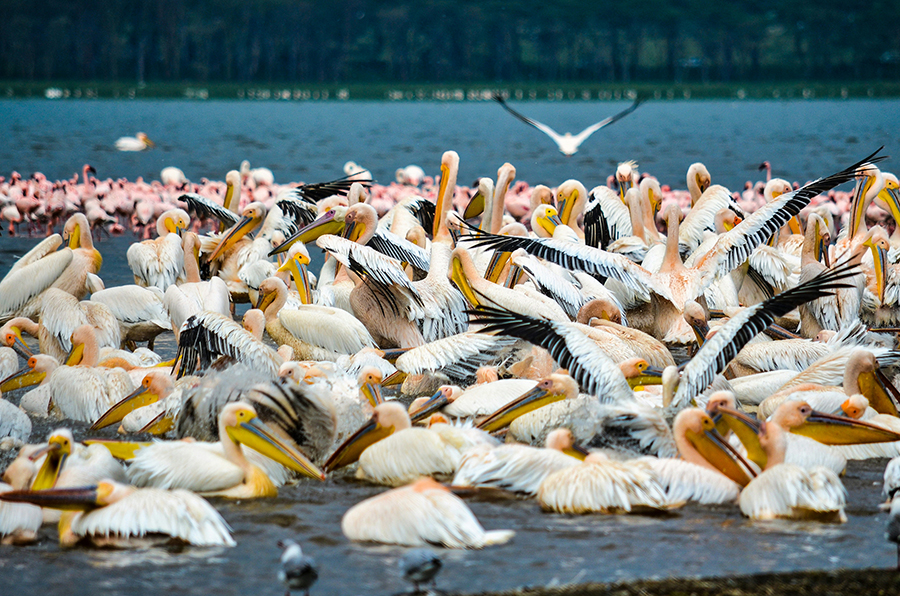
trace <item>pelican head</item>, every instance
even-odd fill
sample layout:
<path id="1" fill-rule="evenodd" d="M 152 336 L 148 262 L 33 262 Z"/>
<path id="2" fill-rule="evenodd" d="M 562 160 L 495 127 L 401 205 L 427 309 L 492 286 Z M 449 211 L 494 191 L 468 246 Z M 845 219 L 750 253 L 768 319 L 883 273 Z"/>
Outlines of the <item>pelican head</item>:
<path id="1" fill-rule="evenodd" d="M 883 442 L 891 442 L 900 440 L 900 434 L 866 422 L 842 416 L 838 416 L 814 410 L 807 402 L 793 401 L 783 402 L 772 416 L 770 420 L 793 433 L 809 437 L 828 445 L 861 444 Z"/>
<path id="2" fill-rule="evenodd" d="M 453 385 L 442 385 L 430 398 L 419 398 L 410 404 L 409 413 L 412 423 L 418 423 L 430 416 L 433 413 L 454 402 L 462 392 L 460 387 Z"/>
<path id="3" fill-rule="evenodd" d="M 246 206 L 243 211 L 241 220 L 230 229 L 220 241 L 208 259 L 211 263 L 224 253 L 246 235 L 251 232 L 262 223 L 266 215 L 266 207 L 260 202 L 253 202 Z"/>
<path id="4" fill-rule="evenodd" d="M 845 392 L 850 395 L 859 393 L 866 397 L 870 405 L 879 413 L 897 416 L 898 412 L 895 398 L 898 393 L 890 380 L 880 369 L 877 359 L 870 351 L 862 349 L 856 349 L 850 355 L 844 375 L 843 384 Z"/>
<path id="5" fill-rule="evenodd" d="M 731 230 L 743 220 L 740 217 L 730 209 L 723 209 L 716 213 L 715 220 L 715 225 L 717 233 L 723 233 Z"/>
<path id="6" fill-rule="evenodd" d="M 79 248 L 92 246 L 92 242 L 90 238 L 90 226 L 86 216 L 82 213 L 75 213 L 67 220 L 63 230 L 63 240 L 68 242 L 68 247 L 74 250 Z"/>
<path id="7" fill-rule="evenodd" d="M 28 329 L 36 327 L 31 320 L 23 317 L 16 317 L 7 322 L 0 330 L 0 336 L 2 336 L 4 344 L 13 349 L 22 357 L 26 359 L 30 358 L 34 354 L 25 342 L 22 336 L 22 328 Z"/>
<path id="8" fill-rule="evenodd" d="M 759 424 L 755 419 L 736 409 L 736 401 L 733 393 L 729 391 L 719 391 L 710 395 L 706 408 L 707 413 L 711 416 L 716 424 L 717 431 L 725 437 L 729 431 L 734 432 L 746 449 L 748 459 L 762 468 L 766 467 L 767 457 L 760 444 L 758 435 Z"/>
<path id="9" fill-rule="evenodd" d="M 286 444 L 266 425 L 258 417 L 256 411 L 251 404 L 240 402 L 234 402 L 226 405 L 222 410 L 219 417 L 219 425 L 234 443 L 245 445 L 255 450 L 290 469 L 309 477 L 324 480 L 325 476 L 307 457 L 294 448 Z"/>
<path id="10" fill-rule="evenodd" d="M 403 406 L 395 402 L 385 402 L 375 407 L 373 414 L 369 421 L 348 438 L 329 458 L 325 465 L 325 471 L 329 472 L 351 464 L 357 461 L 364 450 L 373 444 L 396 432 L 410 428 L 411 424 L 410 418 Z"/>
<path id="11" fill-rule="evenodd" d="M 494 184 L 492 179 L 488 177 L 483 177 L 478 180 L 476 188 L 472 196 L 463 213 L 463 218 L 467 220 L 478 216 L 485 212 L 485 203 L 492 198 L 494 193 Z"/>
<path id="12" fill-rule="evenodd" d="M 456 176 L 458 171 L 459 161 L 459 155 L 454 151 L 447 151 L 442 155 L 441 164 L 441 175 L 436 200 L 434 227 L 432 231 L 432 237 L 437 238 L 441 229 L 447 223 L 443 221 L 445 212 L 450 208 L 456 185 Z"/>
<path id="13" fill-rule="evenodd" d="M 358 203 L 348 207 L 344 220 L 344 225 L 343 236 L 350 241 L 363 244 L 374 235 L 378 221 L 378 216 L 376 210 L 370 205 L 363 203 Z"/>
<path id="14" fill-rule="evenodd" d="M 585 202 L 587 198 L 587 192 L 584 185 L 576 179 L 569 179 L 562 183 L 557 190 L 557 203 L 560 220 L 566 225 L 572 227 L 577 223 L 575 220 L 582 211 Z"/>
<path id="15" fill-rule="evenodd" d="M 292 245 L 288 252 L 288 257 L 276 272 L 288 272 L 293 280 L 303 304 L 312 304 L 312 299 L 311 288 L 307 266 L 310 261 L 310 256 L 305 246 L 301 241 Z"/>
<path id="16" fill-rule="evenodd" d="M 373 408 L 384 402 L 381 392 L 381 385 L 383 376 L 378 368 L 372 366 L 362 367 L 358 376 L 358 382 L 361 394 L 366 398 Z"/>
<path id="17" fill-rule="evenodd" d="M 626 191 L 634 187 L 634 181 L 637 174 L 637 163 L 633 161 L 626 161 L 618 164 L 615 176 L 617 181 L 620 199 L 624 202 L 624 199 Z"/>
<path id="18" fill-rule="evenodd" d="M 156 402 L 167 397 L 174 387 L 171 376 L 161 371 L 154 371 L 146 375 L 137 389 L 110 408 L 99 418 L 93 424 L 89 429 L 93 431 L 104 428 L 124 419 L 126 415 L 139 408 Z"/>
<path id="19" fill-rule="evenodd" d="M 142 142 L 143 142 L 146 147 L 151 148 L 155 147 L 155 143 L 143 132 L 137 132 L 136 137 Z"/>
<path id="20" fill-rule="evenodd" d="M 280 297 L 286 299 L 287 291 L 287 287 L 283 280 L 276 277 L 272 277 L 266 279 L 260 283 L 259 290 L 259 296 L 256 308 L 264 313 L 268 310 L 271 305 L 279 301 Z"/>
<path id="21" fill-rule="evenodd" d="M 877 194 L 877 199 L 884 203 L 894 219 L 897 225 L 900 226 L 900 194 L 897 193 L 900 188 L 900 182 L 895 174 L 887 172 L 882 172 L 884 183 L 884 188 Z"/>
<path id="22" fill-rule="evenodd" d="M 718 470 L 742 486 L 748 485 L 754 474 L 750 465 L 718 432 L 712 419 L 705 411 L 695 408 L 686 408 L 676 416 L 673 426 L 673 430 L 680 452 L 686 457 L 686 453 L 695 452 L 710 466 Z"/>
<path id="23" fill-rule="evenodd" d="M 545 441 L 545 445 L 547 449 L 553 449 L 559 451 L 577 459 L 583 460 L 589 455 L 588 451 L 576 443 L 571 430 L 567 428 L 558 428 L 548 434 Z"/>
<path id="24" fill-rule="evenodd" d="M 32 490 L 42 490 L 54 487 L 64 464 L 67 458 L 71 455 L 74 443 L 74 437 L 69 429 L 61 428 L 50 433 L 47 445 L 40 448 L 32 453 L 28 458 L 34 462 L 46 453 L 46 457 L 32 484 Z"/>
<path id="25" fill-rule="evenodd" d="M 578 397 L 579 387 L 576 381 L 568 374 L 560 373 L 554 373 L 538 382 L 535 388 L 509 403 L 489 416 L 479 424 L 478 428 L 487 432 L 494 432 L 507 427 L 517 418 L 536 409 L 564 399 L 574 399 Z"/>
<path id="26" fill-rule="evenodd" d="M 163 236 L 168 233 L 182 234 L 190 225 L 190 217 L 183 209 L 173 209 L 167 211 L 162 214 L 157 222 L 157 230 L 159 235 Z"/>
<path id="27" fill-rule="evenodd" d="M 640 357 L 634 357 L 619 363 L 619 367 L 632 389 L 635 389 L 640 386 L 653 385 L 660 385 L 662 382 L 662 376 L 663 370 L 655 367 L 651 367 L 645 359 Z"/>
<path id="28" fill-rule="evenodd" d="M 698 162 L 693 164 L 688 168 L 687 177 L 687 186 L 690 192 L 693 206 L 705 190 L 707 190 L 711 184 L 711 177 L 705 165 Z"/>
<path id="29" fill-rule="evenodd" d="M 640 192 L 643 197 L 646 197 L 650 204 L 652 213 L 655 215 L 659 211 L 662 201 L 662 193 L 658 179 L 647 177 L 640 181 L 639 188 Z"/>
<path id="30" fill-rule="evenodd" d="M 555 230 L 558 225 L 562 225 L 563 221 L 560 217 L 557 209 L 553 206 L 549 204 L 541 204 L 532 212 L 531 219 L 531 223 L 532 229 L 538 237 L 545 238 L 552 238 Z"/>
<path id="31" fill-rule="evenodd" d="M 553 205 L 555 199 L 553 191 L 545 185 L 539 184 L 532 189 L 532 193 L 530 201 L 530 204 L 532 211 L 543 204 Z"/>
<path id="32" fill-rule="evenodd" d="M 884 189 L 885 183 L 880 170 L 873 163 L 865 163 L 858 167 L 855 173 L 857 182 L 852 203 L 852 211 L 850 215 L 850 224 L 849 235 L 851 239 L 862 226 L 866 209 L 871 201 Z"/>
<path id="33" fill-rule="evenodd" d="M 838 415 L 842 414 L 850 418 L 859 420 L 869 407 L 869 402 L 867 398 L 859 393 L 848 397 L 834 413 Z"/>
<path id="34" fill-rule="evenodd" d="M 767 203 L 784 194 L 792 192 L 793 188 L 789 182 L 785 180 L 777 178 L 773 178 L 767 182 L 764 188 L 764 198 Z"/>
<path id="35" fill-rule="evenodd" d="M 699 346 L 703 346 L 710 331 L 706 313 L 702 306 L 694 300 L 687 300 L 684 305 L 683 314 L 683 318 L 693 330 Z"/>
<path id="36" fill-rule="evenodd" d="M 890 244 L 888 236 L 885 230 L 878 225 L 869 231 L 862 245 L 869 248 L 873 257 L 874 271 L 876 283 L 876 293 L 880 302 L 884 302 L 884 295 L 888 264 L 887 254 L 890 248 Z"/>
<path id="37" fill-rule="evenodd" d="M 43 382 L 48 374 L 59 365 L 54 358 L 48 355 L 37 354 L 28 358 L 26 365 L 5 379 L 0 382 L 0 392 L 4 392 L 33 386 Z"/>
<path id="38" fill-rule="evenodd" d="M 611 323 L 621 324 L 622 320 L 622 316 L 621 309 L 611 300 L 607 298 L 595 298 L 582 305 L 577 314 L 576 322 L 589 325 L 595 319 L 610 321 Z"/>
<path id="39" fill-rule="evenodd" d="M 287 251 L 295 242 L 299 241 L 305 244 L 313 242 L 321 236 L 327 234 L 340 234 L 344 229 L 345 224 L 344 220 L 349 207 L 345 205 L 335 205 L 326 211 L 315 220 L 288 238 L 281 244 L 270 251 L 268 255 L 270 257 Z"/>

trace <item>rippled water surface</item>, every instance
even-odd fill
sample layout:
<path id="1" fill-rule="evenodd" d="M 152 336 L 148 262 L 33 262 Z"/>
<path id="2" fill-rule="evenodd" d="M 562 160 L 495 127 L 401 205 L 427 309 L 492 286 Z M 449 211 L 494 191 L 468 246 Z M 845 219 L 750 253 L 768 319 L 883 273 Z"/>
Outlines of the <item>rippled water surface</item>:
<path id="1" fill-rule="evenodd" d="M 190 179 L 222 179 L 245 158 L 257 166 L 270 166 L 279 181 L 319 181 L 341 176 L 343 163 L 351 159 L 369 168 L 379 181 L 391 181 L 396 168 L 415 163 L 436 174 L 442 152 L 452 148 L 461 154 L 460 182 L 467 184 L 481 175 L 493 175 L 505 160 L 517 166 L 519 179 L 554 185 L 574 176 L 590 187 L 603 182 L 619 162 L 630 158 L 674 188 L 683 188 L 686 169 L 694 160 L 706 163 L 716 183 L 739 189 L 746 180 L 758 180 L 757 165 L 769 159 L 777 176 L 803 181 L 836 171 L 885 143 L 891 153 L 900 123 L 900 100 L 808 101 L 710 101 L 646 102 L 632 115 L 590 137 L 574 157 L 562 156 L 548 137 L 511 117 L 493 102 L 331 102 L 317 103 L 70 100 L 0 100 L 0 173 L 41 171 L 51 178 L 69 177 L 85 163 L 93 164 L 101 177 L 158 178 L 161 167 L 174 165 L 182 168 Z M 627 106 L 627 102 L 515 102 L 516 108 L 562 132 L 575 132 Z M 120 153 L 112 146 L 117 137 L 143 131 L 156 141 L 158 148 L 140 153 Z"/>
<path id="2" fill-rule="evenodd" d="M 344 161 L 351 158 L 371 168 L 379 179 L 389 179 L 395 167 L 416 162 L 433 172 L 443 150 L 454 147 L 462 156 L 462 182 L 494 171 L 504 160 L 515 163 L 523 180 L 554 182 L 574 176 L 596 184 L 619 159 L 634 158 L 662 180 L 681 187 L 687 164 L 700 159 L 708 164 L 715 180 L 733 187 L 758 176 L 754 168 L 763 158 L 772 161 L 776 174 L 803 180 L 834 171 L 886 142 L 889 153 L 900 121 L 900 101 L 822 102 L 690 102 L 647 104 L 631 117 L 590 139 L 575 158 L 563 158 L 543 135 L 519 125 L 492 104 L 396 104 L 362 103 L 291 104 L 152 102 L 88 102 L 0 101 L 0 172 L 41 170 L 51 177 L 69 176 L 85 162 L 95 164 L 101 176 L 155 177 L 162 166 L 177 164 L 191 177 L 219 177 L 243 159 L 272 168 L 280 180 L 316 180 L 337 176 Z M 565 516 L 542 513 L 534 501 L 469 499 L 470 506 L 486 529 L 515 529 L 518 535 L 507 545 L 472 552 L 442 551 L 445 565 L 437 584 L 444 590 L 474 591 L 556 583 L 654 577 L 726 575 L 774 570 L 886 567 L 895 564 L 895 547 L 883 539 L 887 516 L 877 511 L 884 460 L 851 464 L 843 480 L 849 492 L 848 523 L 839 526 L 781 522 L 761 523 L 744 521 L 736 507 L 687 507 L 670 516 Z M 394 568 L 403 548 L 349 543 L 340 532 L 340 518 L 351 505 L 382 490 L 341 477 L 324 483 L 308 482 L 282 489 L 278 499 L 247 502 L 213 501 L 236 532 L 237 548 L 127 551 L 58 550 L 55 528 L 45 528 L 38 546 L 0 549 L 1 584 L 22 594 L 63 593 L 77 595 L 284 594 L 276 579 L 279 538 L 295 537 L 318 562 L 321 576 L 313 594 L 390 594 L 405 589 Z M 577 129 L 622 107 L 614 103 L 523 104 L 522 110 L 561 129 Z M 123 255 L 131 238 L 127 236 L 98 244 L 105 260 L 101 274 L 108 286 L 132 282 Z M 123 155 L 110 149 L 117 136 L 144 130 L 159 142 L 156 151 Z M 0 237 L 0 275 L 37 240 Z M 156 345 L 168 354 L 175 346 L 170 336 Z M 34 438 L 47 433 L 47 426 L 36 426 Z"/>

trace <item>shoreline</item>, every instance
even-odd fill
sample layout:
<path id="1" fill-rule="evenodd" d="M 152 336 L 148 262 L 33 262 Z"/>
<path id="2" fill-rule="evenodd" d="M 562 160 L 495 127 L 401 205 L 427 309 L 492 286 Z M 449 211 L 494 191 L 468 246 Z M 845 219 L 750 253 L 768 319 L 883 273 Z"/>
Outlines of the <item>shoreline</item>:
<path id="1" fill-rule="evenodd" d="M 479 592 L 478 596 L 692 596 L 789 596 L 813 595 L 818 596 L 856 594 L 900 594 L 900 572 L 894 569 L 876 568 L 861 569 L 841 569 L 833 571 L 813 570 L 751 574 L 728 577 L 676 578 L 624 581 L 612 583 L 592 583 L 564 585 L 555 587 L 524 587 L 503 591 Z M 465 593 L 451 593 L 460 596 Z"/>

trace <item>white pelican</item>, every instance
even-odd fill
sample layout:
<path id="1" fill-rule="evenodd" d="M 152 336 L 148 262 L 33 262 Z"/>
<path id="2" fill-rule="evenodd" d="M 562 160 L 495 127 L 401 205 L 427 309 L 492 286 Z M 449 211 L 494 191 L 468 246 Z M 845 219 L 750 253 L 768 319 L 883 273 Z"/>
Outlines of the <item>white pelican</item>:
<path id="1" fill-rule="evenodd" d="M 94 248 L 90 225 L 85 215 L 81 213 L 76 213 L 67 220 L 63 232 L 63 239 L 68 241 L 68 246 L 72 251 L 72 260 L 70 264 L 54 282 L 53 286 L 71 294 L 81 301 L 89 291 L 89 274 L 98 274 L 102 264 L 102 256 L 98 250 Z"/>
<path id="2" fill-rule="evenodd" d="M 785 463 L 787 444 L 784 430 L 775 422 L 761 422 L 759 429 L 759 442 L 766 456 L 766 464 L 763 472 L 747 485 L 741 493 L 739 501 L 741 512 L 752 519 L 772 519 L 776 518 L 805 519 L 833 522 L 846 522 L 844 508 L 846 501 L 846 491 L 837 475 L 830 469 L 820 466 L 807 470 L 793 464 Z"/>
<path id="3" fill-rule="evenodd" d="M 32 431 L 32 423 L 26 412 L 9 401 L 0 399 L 0 449 L 5 450 L 16 446 L 20 446 L 28 440 Z"/>
<path id="4" fill-rule="evenodd" d="M 453 479 L 452 486 L 495 487 L 532 496 L 536 495 L 541 482 L 550 474 L 564 468 L 576 465 L 588 454 L 580 447 L 576 446 L 570 429 L 561 428 L 553 431 L 548 435 L 545 448 L 537 448 L 525 445 L 507 444 L 491 448 L 486 446 L 475 447 L 465 454 Z"/>
<path id="5" fill-rule="evenodd" d="M 15 263 L 0 283 L 0 321 L 4 322 L 16 316 L 23 316 L 36 320 L 41 306 L 40 295 L 57 281 L 72 263 L 74 254 L 72 250 L 67 247 L 57 250 L 63 242 L 60 235 L 54 234 L 39 243 Z"/>
<path id="6" fill-rule="evenodd" d="M 91 425 L 90 430 L 95 431 L 121 421 L 129 414 L 135 410 L 166 399 L 172 392 L 175 386 L 170 375 L 161 370 L 145 374 L 138 388 L 111 407 Z M 148 431 L 152 434 L 162 434 Z"/>
<path id="7" fill-rule="evenodd" d="M 488 546 L 508 542 L 515 534 L 510 530 L 485 531 L 464 502 L 440 484 L 429 478 L 422 478 L 410 485 L 394 489 L 363 501 L 350 508 L 343 516 L 341 526 L 344 535 L 352 541 L 373 542 L 411 546 L 439 545 L 447 548 L 465 548 L 478 549 Z"/>
<path id="8" fill-rule="evenodd" d="M 105 289 L 92 293 L 90 302 L 104 304 L 118 320 L 121 343 L 134 350 L 137 342 L 148 342 L 147 348 L 152 350 L 156 336 L 171 328 L 168 313 L 163 302 L 164 294 L 155 287 L 144 288 L 136 285 L 125 285 Z"/>
<path id="9" fill-rule="evenodd" d="M 617 462 L 598 452 L 588 455 L 584 461 L 572 466 L 564 468 L 545 477 L 538 489 L 537 497 L 543 509 L 563 513 L 583 514 L 592 512 L 611 513 L 624 513 L 648 511 L 662 511 L 670 509 L 673 505 L 668 502 L 664 489 L 659 485 L 649 467 L 633 462 Z"/>
<path id="10" fill-rule="evenodd" d="M 436 340 L 406 351 L 396 359 L 396 369 L 408 375 L 432 374 L 437 373 L 446 377 L 452 383 L 463 385 L 469 384 L 480 367 L 502 360 L 508 355 L 516 341 L 512 338 L 500 336 L 488 336 L 474 332 L 466 332 Z"/>
<path id="11" fill-rule="evenodd" d="M 636 99 L 632 105 L 616 114 L 589 126 L 575 136 L 570 133 L 560 134 L 548 126 L 537 121 L 522 115 L 508 106 L 502 96 L 498 94 L 494 94 L 493 98 L 515 117 L 525 123 L 539 130 L 551 138 L 557 145 L 560 152 L 567 156 L 575 155 L 582 143 L 595 132 L 615 122 L 633 112 L 640 104 L 642 100 Z"/>
<path id="12" fill-rule="evenodd" d="M 192 232 L 186 232 L 183 237 L 184 264 L 185 280 L 179 285 L 170 285 L 165 292 L 164 303 L 177 339 L 182 325 L 189 317 L 204 311 L 211 311 L 229 317 L 231 310 L 228 288 L 222 277 L 214 276 L 209 281 L 202 281 L 200 277 L 198 258 L 200 245 L 197 235 Z"/>
<path id="13" fill-rule="evenodd" d="M 188 229 L 191 217 L 182 209 L 172 209 L 161 214 L 156 222 L 158 238 L 131 244 L 126 254 L 128 264 L 134 275 L 135 284 L 145 287 L 152 286 L 164 291 L 181 276 L 184 266 L 184 254 L 180 232 Z"/>
<path id="14" fill-rule="evenodd" d="M 252 405 L 240 402 L 227 404 L 219 416 L 219 444 L 179 441 L 155 443 L 137 450 L 128 471 L 128 478 L 134 485 L 161 488 L 183 488 L 206 495 L 233 498 L 273 497 L 277 495 L 277 487 L 265 471 L 248 460 L 240 446 L 244 445 L 293 470 L 307 476 L 324 480 L 324 476 L 307 457 L 280 439 L 271 428 L 260 421 Z"/>
<path id="15" fill-rule="evenodd" d="M 115 141 L 115 146 L 117 150 L 125 152 L 133 152 L 146 150 L 155 146 L 154 142 L 150 140 L 146 134 L 142 132 L 138 132 L 134 137 L 121 137 Z"/>
<path id="16" fill-rule="evenodd" d="M 197 546 L 235 546 L 227 524 L 213 507 L 201 497 L 184 490 L 139 489 L 112 481 L 103 481 L 94 486 L 79 488 L 64 488 L 39 491 L 13 491 L 0 495 L 0 500 L 29 503 L 66 510 L 59 521 L 59 540 L 62 547 L 71 547 L 83 541 L 96 546 L 113 547 L 143 547 L 158 534 L 164 536 L 163 541 L 174 539 Z"/>
<path id="17" fill-rule="evenodd" d="M 220 356 L 229 356 L 275 378 L 284 360 L 277 352 L 229 317 L 215 312 L 204 311 L 188 318 L 180 329 L 178 356 L 181 360 L 178 372 L 179 377 L 209 367 L 213 360 Z"/>
<path id="18" fill-rule="evenodd" d="M 380 484 L 400 485 L 424 475 L 452 475 L 456 470 L 464 450 L 472 445 L 472 441 L 460 430 L 445 424 L 440 424 L 427 428 L 412 427 L 409 415 L 401 404 L 393 402 L 386 402 L 375 407 L 372 418 L 333 453 L 325 465 L 325 471 L 331 471 L 350 464 L 359 459 L 356 477 Z M 482 442 L 493 442 L 485 434 Z"/>
<path id="19" fill-rule="evenodd" d="M 43 514 L 41 508 L 30 504 L 0 501 L 0 545 L 20 545 L 34 543 L 37 539 L 37 534 L 43 522 Z M 13 490 L 13 487 L 0 481 L 0 494 L 7 493 Z"/>
<path id="20" fill-rule="evenodd" d="M 287 301 L 288 290 L 281 279 L 273 277 L 263 281 L 259 288 L 260 302 L 258 306 L 265 314 L 265 330 L 278 345 L 290 345 L 294 351 L 294 360 L 335 360 L 340 354 L 354 354 L 364 348 L 374 348 L 375 344 L 371 336 L 360 321 L 344 310 L 311 304 L 301 304 L 295 309 L 284 308 Z"/>

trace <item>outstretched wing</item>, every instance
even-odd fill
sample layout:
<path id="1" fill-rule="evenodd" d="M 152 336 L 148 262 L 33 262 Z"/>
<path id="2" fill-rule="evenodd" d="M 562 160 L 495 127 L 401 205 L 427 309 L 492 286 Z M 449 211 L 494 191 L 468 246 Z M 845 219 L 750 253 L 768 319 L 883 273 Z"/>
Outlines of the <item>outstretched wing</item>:
<path id="1" fill-rule="evenodd" d="M 635 99 L 632 105 L 618 113 L 594 124 L 588 127 L 576 135 L 575 138 L 576 143 L 580 144 L 596 131 L 614 123 L 635 111 L 644 100 L 639 99 Z"/>
<path id="2" fill-rule="evenodd" d="M 192 216 L 205 219 L 214 218 L 221 222 L 225 228 L 231 227 L 238 223 L 239 219 L 239 215 L 231 211 L 207 198 L 195 193 L 186 193 L 178 197 L 178 200 L 184 202 L 187 206 L 188 213 Z"/>
<path id="3" fill-rule="evenodd" d="M 563 137 L 561 135 L 551 128 L 544 124 L 523 115 L 508 106 L 502 96 L 498 94 L 494 94 L 493 99 L 496 101 L 505 109 L 515 117 L 521 121 L 540 130 L 558 142 Z"/>
<path id="4" fill-rule="evenodd" d="M 377 230 L 374 236 L 370 238 L 366 245 L 402 263 L 407 263 L 422 272 L 428 272 L 430 264 L 430 256 L 428 252 L 402 237 L 387 230 Z"/>
<path id="5" fill-rule="evenodd" d="M 296 189 L 297 193 L 307 200 L 315 202 L 333 195 L 347 195 L 352 184 L 358 183 L 367 188 L 371 187 L 373 182 L 371 179 L 367 180 L 357 180 L 346 176 L 332 181 L 302 185 Z"/>

